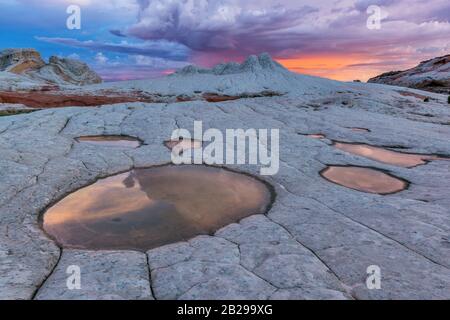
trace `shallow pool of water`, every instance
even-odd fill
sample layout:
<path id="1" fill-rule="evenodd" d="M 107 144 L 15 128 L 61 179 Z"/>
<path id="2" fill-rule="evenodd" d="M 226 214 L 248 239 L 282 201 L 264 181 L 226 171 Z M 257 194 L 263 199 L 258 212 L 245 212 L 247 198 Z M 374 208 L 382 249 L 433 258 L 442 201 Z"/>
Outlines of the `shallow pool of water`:
<path id="1" fill-rule="evenodd" d="M 48 210 L 43 217 L 43 226 L 46 232 L 63 247 L 87 249 L 127 249 L 146 250 L 167 244 L 189 239 L 201 234 L 209 234 L 224 226 L 254 214 L 265 213 L 270 206 L 272 199 L 271 192 L 266 184 L 250 176 L 215 167 L 189 166 L 165 166 L 134 170 L 104 179 L 70 194 Z"/>
<path id="2" fill-rule="evenodd" d="M 436 160 L 448 160 L 438 156 L 430 155 L 414 154 L 399 152 L 379 147 L 377 147 L 365 144 L 355 144 L 351 143 L 335 142 L 334 145 L 337 148 L 346 152 L 361 156 L 380 162 L 392 165 L 404 167 L 409 168 L 425 164 L 429 161 Z"/>
<path id="3" fill-rule="evenodd" d="M 115 147 L 134 148 L 138 148 L 142 144 L 139 139 L 127 136 L 103 135 L 97 136 L 84 136 L 76 138 L 76 141 L 80 143 L 86 143 L 99 146 Z"/>
<path id="4" fill-rule="evenodd" d="M 353 127 L 349 128 L 349 129 L 355 132 L 366 133 L 372 132 L 369 129 L 365 128 L 356 127 Z"/>
<path id="5" fill-rule="evenodd" d="M 315 139 L 325 139 L 326 137 L 325 135 L 321 134 L 310 134 L 306 135 L 307 137 Z"/>
<path id="6" fill-rule="evenodd" d="M 181 138 L 177 140 L 169 140 L 164 142 L 164 145 L 171 150 L 177 146 L 183 150 L 193 149 L 197 149 L 202 148 L 202 141 L 190 139 L 181 139 Z"/>
<path id="7" fill-rule="evenodd" d="M 383 194 L 390 194 L 402 191 L 408 187 L 408 183 L 401 179 L 388 174 L 382 171 L 370 168 L 347 166 L 330 166 L 321 172 L 321 174 L 325 179 L 348 188 L 368 193 Z"/>

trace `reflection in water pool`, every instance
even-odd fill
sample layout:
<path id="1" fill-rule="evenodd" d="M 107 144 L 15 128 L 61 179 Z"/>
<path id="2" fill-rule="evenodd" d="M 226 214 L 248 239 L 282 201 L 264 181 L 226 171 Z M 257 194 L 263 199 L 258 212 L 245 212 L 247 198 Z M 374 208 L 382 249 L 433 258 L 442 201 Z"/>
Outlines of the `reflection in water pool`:
<path id="1" fill-rule="evenodd" d="M 202 141 L 190 139 L 185 139 L 181 138 L 178 140 L 172 140 L 166 141 L 165 140 L 164 145 L 171 150 L 176 146 L 180 146 L 181 150 L 196 149 L 202 148 Z"/>
<path id="2" fill-rule="evenodd" d="M 335 142 L 334 146 L 339 149 L 350 153 L 368 158 L 377 161 L 388 164 L 409 168 L 425 164 L 429 161 L 434 160 L 447 160 L 444 158 L 432 155 L 425 155 L 404 153 L 390 150 L 379 147 L 372 146 L 365 144 L 356 144 L 339 142 Z"/>
<path id="3" fill-rule="evenodd" d="M 325 139 L 326 137 L 325 135 L 321 134 L 308 134 L 307 137 L 315 139 Z"/>
<path id="4" fill-rule="evenodd" d="M 101 180 L 91 185 L 71 194 L 52 207 L 45 213 L 43 223 L 44 229 L 64 247 L 91 249 L 129 249 L 146 250 L 167 244 L 189 239 L 200 234 L 208 234 L 226 225 L 253 214 L 265 213 L 271 202 L 271 194 L 267 186 L 262 182 L 249 176 L 214 167 L 198 166 L 164 166 L 145 169 L 137 169 Z"/>
<path id="5" fill-rule="evenodd" d="M 441 160 L 450 160 L 450 158 L 433 155 L 407 153 L 390 150 L 382 147 L 371 146 L 371 145 L 360 143 L 352 143 L 333 141 L 333 144 L 336 148 L 346 152 L 371 159 L 380 162 L 388 164 L 407 168 L 411 168 L 416 166 L 425 164 L 430 161 Z M 325 139 L 327 136 L 320 134 L 308 134 L 307 137 L 318 139 Z M 366 132 L 370 132 L 370 130 L 363 128 L 349 128 L 355 131 Z"/>
<path id="6" fill-rule="evenodd" d="M 408 183 L 400 179 L 378 170 L 360 167 L 342 166 L 330 166 L 322 171 L 321 175 L 328 180 L 337 184 L 353 189 L 369 193 L 384 194 L 389 194 L 401 191 L 407 188 Z"/>
<path id="7" fill-rule="evenodd" d="M 352 128 L 348 128 L 355 132 L 358 132 L 365 133 L 372 132 L 368 129 L 366 128 L 354 127 L 350 127 Z"/>
<path id="8" fill-rule="evenodd" d="M 84 136 L 76 138 L 76 141 L 82 143 L 88 143 L 93 145 L 113 147 L 137 148 L 141 146 L 141 141 L 136 138 L 125 136 L 103 135 L 97 136 Z"/>

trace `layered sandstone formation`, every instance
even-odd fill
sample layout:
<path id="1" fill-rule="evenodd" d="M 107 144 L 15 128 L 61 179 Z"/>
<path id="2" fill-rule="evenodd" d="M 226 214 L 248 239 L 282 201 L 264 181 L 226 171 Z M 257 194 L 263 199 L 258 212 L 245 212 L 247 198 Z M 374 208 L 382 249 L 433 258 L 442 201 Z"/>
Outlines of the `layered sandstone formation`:
<path id="1" fill-rule="evenodd" d="M 367 82 L 385 84 L 408 87 L 425 90 L 438 93 L 450 93 L 450 55 L 444 56 L 421 62 L 418 66 L 404 71 L 394 71 L 385 73 L 371 79 Z"/>
<path id="2" fill-rule="evenodd" d="M 50 57 L 48 64 L 42 58 L 39 52 L 33 49 L 7 49 L 0 52 L 0 72 L 7 72 L 26 77 L 30 80 L 42 83 L 64 85 L 85 85 L 101 83 L 102 81 L 99 75 L 90 69 L 87 64 L 74 59 L 62 58 L 55 56 Z"/>

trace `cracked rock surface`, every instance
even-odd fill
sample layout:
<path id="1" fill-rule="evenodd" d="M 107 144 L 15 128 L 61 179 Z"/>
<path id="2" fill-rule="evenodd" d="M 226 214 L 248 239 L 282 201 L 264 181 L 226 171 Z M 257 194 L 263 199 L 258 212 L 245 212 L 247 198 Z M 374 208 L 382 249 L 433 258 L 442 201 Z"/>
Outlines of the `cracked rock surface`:
<path id="1" fill-rule="evenodd" d="M 219 103 L 191 102 L 168 104 L 133 103 L 93 108 L 64 108 L 39 111 L 30 114 L 0 117 L 0 298 L 5 299 L 352 299 L 450 299 L 450 202 L 449 197 L 450 161 L 436 161 L 410 169 L 384 164 L 338 150 L 331 145 L 331 140 L 355 142 L 406 149 L 410 152 L 450 155 L 450 110 L 440 95 L 427 104 L 375 85 L 362 89 L 362 85 L 348 84 L 350 90 L 328 96 L 291 96 L 237 100 Z M 201 235 L 186 242 L 176 243 L 144 252 L 60 249 L 39 226 L 39 216 L 47 207 L 71 192 L 104 177 L 133 168 L 170 163 L 170 153 L 163 144 L 177 127 L 193 130 L 193 120 L 202 120 L 204 129 L 280 128 L 280 169 L 278 175 L 262 177 L 275 188 L 277 198 L 268 214 L 252 216 L 223 228 L 212 235 Z M 412 182 L 407 190 L 387 196 L 363 193 L 336 185 L 321 178 L 319 172 L 328 165 L 352 165 L 378 168 Z M 145 143 L 138 149 L 113 148 L 76 143 L 74 138 L 84 135 L 129 135 L 140 139 Z M 368 290 L 366 286 L 367 267 L 378 264 L 382 273 L 381 290 Z M 81 290 L 67 290 L 67 270 L 69 265 L 79 265 L 81 270 Z M 248 165 L 231 165 L 233 169 L 258 176 L 260 167 Z M 304 135 L 313 133 L 323 133 L 328 139 L 316 140 Z M 351 127 L 367 128 L 372 132 L 354 132 Z"/>
<path id="2" fill-rule="evenodd" d="M 150 286 L 147 262 L 145 255 L 137 252 L 117 251 L 87 251 L 65 250 L 55 270 L 40 289 L 35 298 L 39 300 L 53 299 L 72 300 L 78 299 L 85 300 L 95 299 L 108 300 L 137 299 L 143 300 L 153 299 Z M 69 266 L 76 266 L 80 268 L 80 279 L 79 288 L 68 289 L 67 282 L 71 280 L 69 276 L 74 274 Z"/>

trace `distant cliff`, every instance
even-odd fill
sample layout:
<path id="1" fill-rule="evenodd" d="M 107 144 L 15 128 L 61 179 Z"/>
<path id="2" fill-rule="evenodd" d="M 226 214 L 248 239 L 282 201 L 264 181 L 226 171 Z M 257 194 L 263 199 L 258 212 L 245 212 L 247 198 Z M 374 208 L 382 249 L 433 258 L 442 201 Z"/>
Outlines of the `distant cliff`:
<path id="1" fill-rule="evenodd" d="M 447 55 L 422 62 L 417 66 L 411 69 L 403 71 L 394 71 L 382 74 L 376 77 L 369 79 L 369 83 L 377 83 L 401 86 L 425 90 L 440 93 L 450 94 L 450 55 Z"/>

